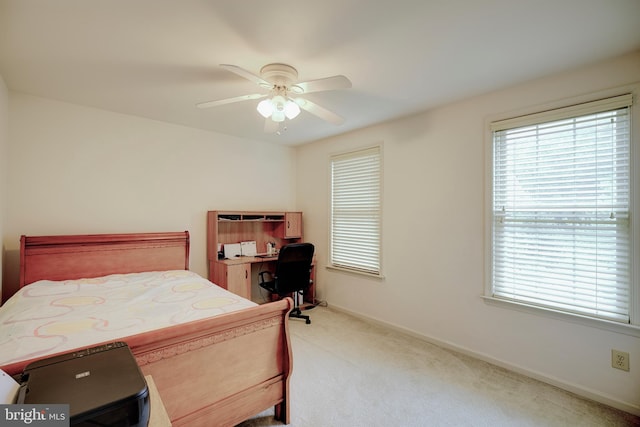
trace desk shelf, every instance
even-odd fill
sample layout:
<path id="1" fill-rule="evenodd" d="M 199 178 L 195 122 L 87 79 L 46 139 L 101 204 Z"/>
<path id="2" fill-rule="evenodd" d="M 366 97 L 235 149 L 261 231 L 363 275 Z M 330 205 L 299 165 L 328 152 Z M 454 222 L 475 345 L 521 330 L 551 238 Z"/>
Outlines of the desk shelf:
<path id="1" fill-rule="evenodd" d="M 217 211 L 217 221 L 235 221 L 240 222 L 249 221 L 272 222 L 285 222 L 286 213 L 253 213 L 231 212 L 223 212 Z"/>
<path id="2" fill-rule="evenodd" d="M 207 239 L 207 254 L 210 261 L 217 260 L 219 246 L 229 243 L 238 243 L 244 241 L 256 241 L 256 248 L 259 253 L 267 253 L 266 245 L 270 242 L 275 243 L 277 248 L 287 244 L 301 242 L 303 237 L 302 212 L 230 211 L 209 211 L 207 219 L 208 226 Z"/>

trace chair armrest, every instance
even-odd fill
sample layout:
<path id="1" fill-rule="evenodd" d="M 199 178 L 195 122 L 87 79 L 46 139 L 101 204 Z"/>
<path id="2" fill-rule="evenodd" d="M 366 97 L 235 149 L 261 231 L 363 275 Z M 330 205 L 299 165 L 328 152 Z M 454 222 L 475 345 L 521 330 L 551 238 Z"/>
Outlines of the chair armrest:
<path id="1" fill-rule="evenodd" d="M 262 271 L 258 273 L 259 277 L 259 283 L 262 283 L 269 282 L 273 281 L 273 273 L 269 271 Z M 265 275 L 268 275 L 266 279 L 265 280 Z"/>

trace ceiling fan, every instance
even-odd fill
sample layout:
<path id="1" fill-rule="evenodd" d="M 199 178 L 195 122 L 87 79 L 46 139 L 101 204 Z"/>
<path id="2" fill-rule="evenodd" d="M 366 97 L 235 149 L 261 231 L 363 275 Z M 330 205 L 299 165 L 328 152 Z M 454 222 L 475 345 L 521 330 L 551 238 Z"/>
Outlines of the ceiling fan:
<path id="1" fill-rule="evenodd" d="M 197 107 L 203 109 L 242 101 L 264 99 L 257 105 L 257 110 L 265 119 L 265 132 L 275 132 L 286 118 L 291 120 L 297 116 L 302 109 L 330 123 L 338 125 L 344 122 L 343 118 L 321 106 L 300 96 L 308 93 L 351 88 L 352 84 L 347 77 L 340 75 L 302 82 L 297 82 L 298 74 L 296 69 L 290 65 L 279 63 L 271 63 L 261 68 L 259 76 L 236 65 L 223 64 L 219 65 L 225 69 L 255 83 L 267 92 L 239 96 L 230 98 L 199 103 Z"/>

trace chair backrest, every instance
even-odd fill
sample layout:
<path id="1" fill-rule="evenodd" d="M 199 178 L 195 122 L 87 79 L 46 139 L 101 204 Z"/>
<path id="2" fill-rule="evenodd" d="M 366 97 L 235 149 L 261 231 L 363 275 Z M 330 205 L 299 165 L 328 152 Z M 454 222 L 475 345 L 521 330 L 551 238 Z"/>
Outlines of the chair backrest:
<path id="1" fill-rule="evenodd" d="M 283 246 L 280 250 L 275 270 L 275 290 L 280 295 L 285 295 L 294 292 L 306 289 L 310 284 L 310 277 L 312 260 L 314 252 L 314 245 L 310 243 L 296 243 Z"/>

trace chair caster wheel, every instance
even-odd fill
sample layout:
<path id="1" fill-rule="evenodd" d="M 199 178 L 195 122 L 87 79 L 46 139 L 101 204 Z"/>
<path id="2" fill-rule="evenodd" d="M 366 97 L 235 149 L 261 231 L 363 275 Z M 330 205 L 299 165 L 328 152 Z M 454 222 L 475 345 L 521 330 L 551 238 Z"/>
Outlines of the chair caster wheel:
<path id="1" fill-rule="evenodd" d="M 311 324 L 311 320 L 310 319 L 306 319 L 306 324 Z"/>

